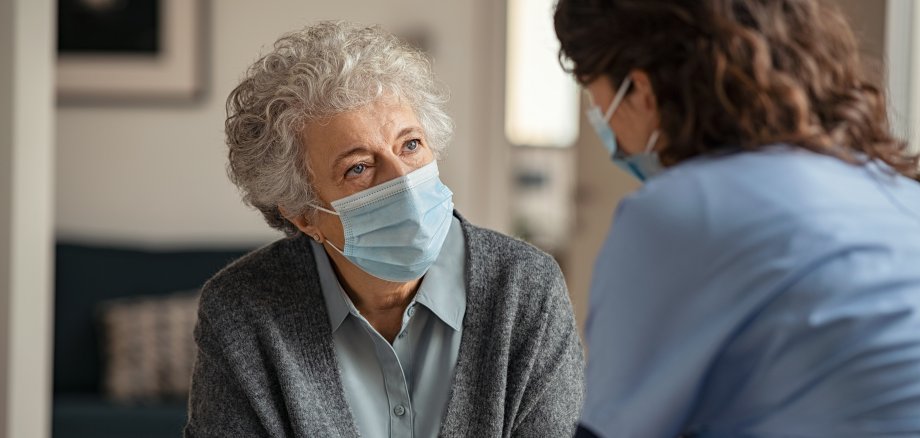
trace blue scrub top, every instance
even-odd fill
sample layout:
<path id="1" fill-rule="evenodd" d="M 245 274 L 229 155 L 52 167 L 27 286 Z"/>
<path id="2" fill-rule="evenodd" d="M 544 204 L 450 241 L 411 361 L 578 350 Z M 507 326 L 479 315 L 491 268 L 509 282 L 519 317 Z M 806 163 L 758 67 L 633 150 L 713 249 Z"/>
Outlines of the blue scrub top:
<path id="1" fill-rule="evenodd" d="M 707 437 L 833 437 L 920 434 L 920 184 L 873 164 L 859 166 L 796 148 L 777 146 L 762 151 L 691 160 L 666 171 L 621 202 L 595 267 L 586 330 L 588 350 L 587 397 L 581 424 L 601 437 L 672 437 L 683 434 Z"/>

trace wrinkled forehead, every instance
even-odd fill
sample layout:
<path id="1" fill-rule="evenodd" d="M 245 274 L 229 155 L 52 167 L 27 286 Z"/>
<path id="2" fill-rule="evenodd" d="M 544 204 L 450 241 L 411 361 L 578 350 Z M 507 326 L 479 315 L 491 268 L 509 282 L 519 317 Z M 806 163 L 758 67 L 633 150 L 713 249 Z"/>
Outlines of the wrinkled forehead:
<path id="1" fill-rule="evenodd" d="M 322 117 L 309 119 L 304 123 L 301 135 L 304 143 L 308 145 L 318 137 L 333 134 L 338 137 L 355 138 L 355 139 L 382 135 L 392 131 L 402 129 L 399 125 L 409 123 L 418 124 L 418 120 L 413 109 L 406 100 L 393 96 L 383 96 L 368 103 Z"/>
<path id="2" fill-rule="evenodd" d="M 408 131 L 421 132 L 420 124 L 412 108 L 405 100 L 389 97 L 376 100 L 366 105 L 332 116 L 306 123 L 301 134 L 301 141 L 309 155 L 312 165 L 331 165 L 336 155 L 347 149 L 362 147 L 372 150 L 391 147 L 393 141 Z"/>

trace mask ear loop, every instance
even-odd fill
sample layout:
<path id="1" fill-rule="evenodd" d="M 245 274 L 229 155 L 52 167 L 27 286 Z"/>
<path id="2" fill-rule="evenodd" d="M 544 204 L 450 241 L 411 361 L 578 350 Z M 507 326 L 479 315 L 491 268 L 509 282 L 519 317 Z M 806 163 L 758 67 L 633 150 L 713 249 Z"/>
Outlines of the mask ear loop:
<path id="1" fill-rule="evenodd" d="M 621 103 L 625 98 L 631 84 L 631 77 L 627 75 L 622 82 L 610 106 L 604 115 L 605 122 L 609 122 L 613 115 L 615 111 Z"/>
<path id="2" fill-rule="evenodd" d="M 314 204 L 307 204 L 310 206 L 320 211 L 333 215 L 340 216 L 340 214 L 336 212 L 322 207 Z M 327 244 L 342 255 L 345 256 L 344 252 L 333 244 L 332 242 L 327 239 L 323 239 L 323 244 Z"/>
<path id="3" fill-rule="evenodd" d="M 326 213 L 338 216 L 340 216 L 340 214 L 332 210 L 330 210 L 314 204 L 308 204 L 309 206 Z"/>
<path id="4" fill-rule="evenodd" d="M 331 247 L 336 251 L 338 252 L 343 256 L 345 256 L 344 252 L 333 244 L 332 242 L 325 238 L 323 243 L 327 244 Z"/>
<path id="5" fill-rule="evenodd" d="M 644 153 L 647 154 L 651 153 L 656 145 L 660 135 L 660 130 L 656 129 L 650 136 L 647 143 Z"/>

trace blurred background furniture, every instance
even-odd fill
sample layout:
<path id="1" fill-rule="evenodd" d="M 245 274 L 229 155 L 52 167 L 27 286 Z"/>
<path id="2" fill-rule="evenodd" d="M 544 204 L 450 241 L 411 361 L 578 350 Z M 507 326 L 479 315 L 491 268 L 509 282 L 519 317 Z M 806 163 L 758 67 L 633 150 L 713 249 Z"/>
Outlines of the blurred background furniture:
<path id="1" fill-rule="evenodd" d="M 100 305 L 120 298 L 168 295 L 177 292 L 199 289 L 207 279 L 223 267 L 246 252 L 242 249 L 192 249 L 151 251 L 138 248 L 95 246 L 59 242 L 56 246 L 55 281 L 53 407 L 52 436 L 56 438 L 84 437 L 130 437 L 135 438 L 178 437 L 186 419 L 186 402 L 184 398 L 169 398 L 120 402 L 105 394 L 103 382 L 105 364 L 99 315 Z"/>

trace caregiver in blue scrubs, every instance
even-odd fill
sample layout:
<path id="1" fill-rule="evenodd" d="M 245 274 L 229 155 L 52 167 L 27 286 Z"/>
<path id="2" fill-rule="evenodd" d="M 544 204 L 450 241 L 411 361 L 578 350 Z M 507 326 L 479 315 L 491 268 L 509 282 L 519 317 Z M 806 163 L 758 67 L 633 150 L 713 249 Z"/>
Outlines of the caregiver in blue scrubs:
<path id="1" fill-rule="evenodd" d="M 920 186 L 915 180 L 919 159 L 889 132 L 884 92 L 864 74 L 854 34 L 838 9 L 829 2 L 809 0 L 559 0 L 554 21 L 563 59 L 590 98 L 588 115 L 614 163 L 646 183 L 618 205 L 609 235 L 596 261 L 586 331 L 588 351 L 587 394 L 579 435 L 610 437 L 815 437 L 920 436 Z"/>

